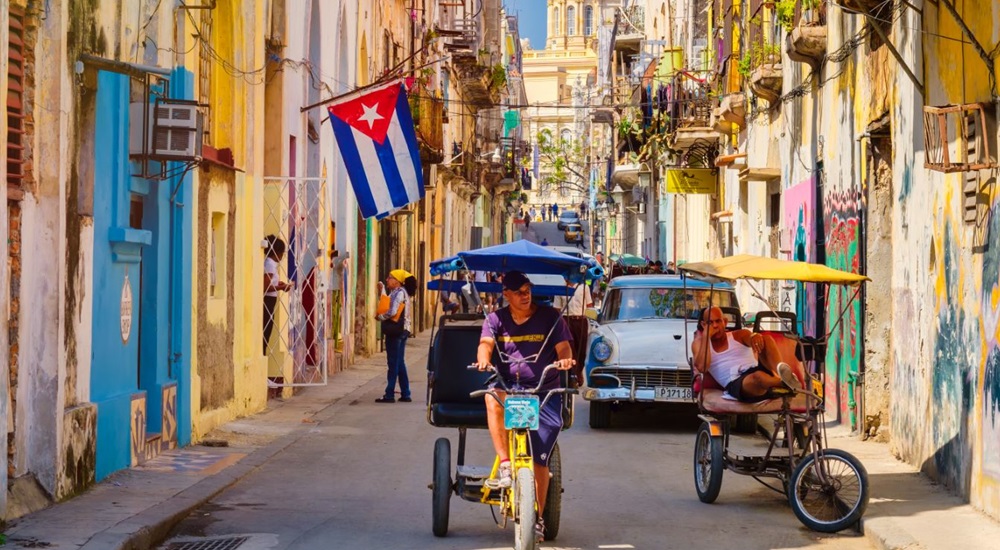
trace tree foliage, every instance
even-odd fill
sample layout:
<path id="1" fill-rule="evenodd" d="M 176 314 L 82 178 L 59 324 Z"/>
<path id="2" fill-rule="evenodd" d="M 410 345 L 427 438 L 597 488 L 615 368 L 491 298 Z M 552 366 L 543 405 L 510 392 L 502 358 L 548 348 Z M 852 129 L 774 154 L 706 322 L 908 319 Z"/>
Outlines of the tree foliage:
<path id="1" fill-rule="evenodd" d="M 555 135 L 551 129 L 545 128 L 538 133 L 536 142 L 539 152 L 540 176 L 538 183 L 538 191 L 543 195 L 553 191 L 560 192 L 564 190 L 577 193 L 587 193 L 589 189 L 588 167 L 589 161 L 587 149 L 583 139 L 579 137 L 575 137 L 568 139 Z"/>

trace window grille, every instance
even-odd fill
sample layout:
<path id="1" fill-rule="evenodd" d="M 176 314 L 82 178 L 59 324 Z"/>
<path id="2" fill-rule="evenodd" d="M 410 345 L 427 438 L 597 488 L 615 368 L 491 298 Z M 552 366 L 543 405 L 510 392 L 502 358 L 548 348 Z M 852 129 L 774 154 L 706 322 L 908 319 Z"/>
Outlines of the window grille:
<path id="1" fill-rule="evenodd" d="M 25 144 L 24 67 L 24 57 L 25 19 L 23 9 L 17 6 L 9 6 L 8 68 L 7 121 L 8 125 L 7 140 L 7 163 L 6 170 L 8 187 L 20 192 L 24 181 Z M 10 193 L 11 198 L 15 198 L 19 193 Z"/>

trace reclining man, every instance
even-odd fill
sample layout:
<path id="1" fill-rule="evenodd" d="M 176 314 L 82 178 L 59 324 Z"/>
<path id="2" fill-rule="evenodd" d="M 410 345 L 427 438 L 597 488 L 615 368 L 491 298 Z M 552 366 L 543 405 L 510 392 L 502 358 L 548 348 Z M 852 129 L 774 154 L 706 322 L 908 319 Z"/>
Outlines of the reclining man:
<path id="1" fill-rule="evenodd" d="M 772 398 L 771 389 L 779 387 L 788 387 L 800 390 L 801 385 L 788 364 L 781 361 L 780 352 L 772 337 L 742 329 L 730 332 L 726 330 L 726 321 L 721 309 L 716 306 L 704 309 L 699 320 L 699 327 L 692 344 L 694 368 L 701 373 L 709 373 L 734 398 L 743 402 L 754 403 Z"/>

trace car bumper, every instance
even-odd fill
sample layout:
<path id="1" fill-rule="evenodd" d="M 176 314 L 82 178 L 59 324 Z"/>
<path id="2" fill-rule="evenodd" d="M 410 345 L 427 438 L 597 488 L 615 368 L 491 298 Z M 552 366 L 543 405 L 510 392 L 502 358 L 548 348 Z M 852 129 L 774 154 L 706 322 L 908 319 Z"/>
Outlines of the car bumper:
<path id="1" fill-rule="evenodd" d="M 652 388 L 638 388 L 618 387 L 616 388 L 585 388 L 582 393 L 583 398 L 588 401 L 618 401 L 641 402 L 655 402 L 655 390 Z"/>
<path id="2" fill-rule="evenodd" d="M 586 379 L 587 384 L 581 392 L 582 397 L 589 401 L 667 402 L 690 403 L 694 402 L 692 387 L 692 371 L 685 368 L 617 368 L 600 367 L 587 373 Z M 601 384 L 590 386 L 595 378 L 608 376 L 619 383 L 606 386 Z M 662 391 L 658 399 L 657 390 Z M 681 391 L 685 396 L 676 395 Z"/>

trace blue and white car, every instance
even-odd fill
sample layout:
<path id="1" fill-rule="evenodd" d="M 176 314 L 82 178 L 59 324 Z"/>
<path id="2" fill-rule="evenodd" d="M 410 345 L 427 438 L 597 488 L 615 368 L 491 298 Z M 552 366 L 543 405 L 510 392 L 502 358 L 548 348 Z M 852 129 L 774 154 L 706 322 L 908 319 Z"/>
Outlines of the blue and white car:
<path id="1" fill-rule="evenodd" d="M 700 311 L 710 304 L 726 308 L 739 308 L 732 286 L 723 284 L 711 285 L 688 278 L 686 284 L 680 275 L 633 275 L 616 277 L 609 282 L 600 313 L 590 332 L 585 370 L 585 387 L 582 393 L 584 399 L 590 402 L 590 426 L 595 429 L 609 427 L 613 403 L 653 403 L 664 402 L 695 403 L 692 394 L 693 373 L 689 361 L 691 345 Z M 737 309 L 729 310 L 738 317 Z"/>

